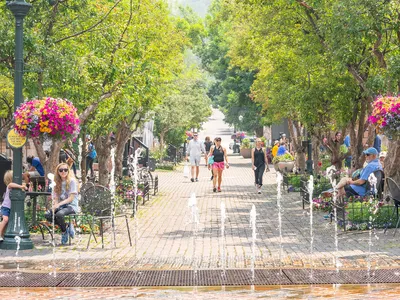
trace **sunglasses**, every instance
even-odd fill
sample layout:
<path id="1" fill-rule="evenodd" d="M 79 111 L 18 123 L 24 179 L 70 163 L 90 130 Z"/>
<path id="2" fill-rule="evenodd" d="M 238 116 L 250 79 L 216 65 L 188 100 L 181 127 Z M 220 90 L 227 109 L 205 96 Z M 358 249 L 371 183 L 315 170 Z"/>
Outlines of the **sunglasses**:
<path id="1" fill-rule="evenodd" d="M 64 172 L 68 172 L 70 170 L 67 168 L 62 168 L 58 169 L 59 174 L 60 173 Z"/>
<path id="2" fill-rule="evenodd" d="M 366 156 L 370 156 L 372 154 L 367 154 L 369 153 L 365 154 Z"/>

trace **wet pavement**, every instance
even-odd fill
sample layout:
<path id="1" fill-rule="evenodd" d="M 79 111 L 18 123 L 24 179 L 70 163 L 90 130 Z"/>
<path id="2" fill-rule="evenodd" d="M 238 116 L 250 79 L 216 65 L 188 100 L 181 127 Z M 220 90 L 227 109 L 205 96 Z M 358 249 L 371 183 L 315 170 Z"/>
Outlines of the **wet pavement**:
<path id="1" fill-rule="evenodd" d="M 399 299 L 400 289 L 399 285 L 389 284 L 381 284 L 379 285 L 329 285 L 285 286 L 233 287 L 229 288 L 225 287 L 198 288 L 194 287 L 180 288 L 162 288 L 158 289 L 144 288 L 39 288 L 34 289 L 30 288 L 18 288 L 12 289 L 0 288 L 0 295 L 1 299 L 23 299 L 25 300 L 42 299 L 109 299 L 177 299 L 182 300 L 186 299 L 190 300 L 197 299 L 218 300 L 223 299 L 232 300 L 239 299 L 243 300 L 250 299 L 333 299 L 349 300 L 380 299 L 390 300 Z"/>
<path id="2" fill-rule="evenodd" d="M 369 251 L 370 235 L 368 231 L 338 232 L 338 251 L 335 251 L 334 225 L 324 218 L 325 213 L 314 210 L 313 245 L 312 255 L 310 249 L 310 216 L 308 210 L 303 210 L 299 193 L 283 193 L 282 206 L 282 237 L 279 236 L 276 182 L 276 175 L 271 165 L 271 172 L 265 174 L 262 194 L 258 195 L 254 187 L 253 173 L 250 167 L 250 160 L 231 154 L 228 159 L 231 167 L 224 171 L 222 193 L 213 193 L 210 178 L 210 172 L 202 165 L 198 182 L 193 183 L 187 178 L 183 178 L 183 165 L 179 166 L 176 171 L 156 171 L 160 181 L 159 194 L 153 197 L 144 205 L 140 205 L 137 219 L 129 218 L 131 235 L 134 245 L 130 246 L 123 218 L 117 220 L 116 237 L 117 246 L 113 247 L 113 236 L 110 225 L 105 233 L 104 250 L 100 242 L 92 240 L 88 249 L 86 249 L 88 234 L 78 234 L 70 246 L 61 246 L 59 234 L 54 252 L 47 235 L 45 242 L 39 234 L 31 235 L 36 249 L 16 252 L 1 250 L 0 271 L 42 272 L 47 273 L 65 271 L 76 272 L 122 270 L 168 270 L 251 269 L 252 248 L 251 229 L 249 225 L 251 206 L 255 205 L 257 212 L 255 269 L 274 268 L 336 269 L 335 258 L 339 261 L 339 268 L 343 270 L 358 269 L 366 270 L 370 264 L 370 271 L 389 270 L 400 267 L 400 243 L 397 237 L 393 237 L 393 229 L 389 229 L 385 235 L 382 230 L 375 230 L 371 235 L 371 251 Z M 224 146 L 229 144 L 232 130 L 222 122 L 221 115 L 216 111 L 200 136 L 222 136 Z M 195 235 L 188 200 L 192 193 L 196 194 L 199 217 L 199 224 Z M 226 249 L 221 238 L 221 215 L 220 210 L 222 201 L 226 207 L 225 240 Z M 225 251 L 225 260 L 220 259 Z M 20 288 L 19 293 L 27 292 Z M 66 293 L 73 290 L 63 289 Z M 90 289 L 86 293 L 90 298 Z"/>

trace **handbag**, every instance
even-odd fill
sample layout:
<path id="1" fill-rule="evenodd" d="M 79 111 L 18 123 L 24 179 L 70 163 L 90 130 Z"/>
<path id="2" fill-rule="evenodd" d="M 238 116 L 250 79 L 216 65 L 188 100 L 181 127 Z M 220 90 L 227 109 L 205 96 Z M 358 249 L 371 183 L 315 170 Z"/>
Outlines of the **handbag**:
<path id="1" fill-rule="evenodd" d="M 211 165 L 214 163 L 214 156 L 210 156 L 208 159 L 208 164 Z"/>
<path id="2" fill-rule="evenodd" d="M 187 164 L 184 166 L 183 173 L 184 177 L 187 178 L 189 177 L 190 170 L 188 165 Z"/>

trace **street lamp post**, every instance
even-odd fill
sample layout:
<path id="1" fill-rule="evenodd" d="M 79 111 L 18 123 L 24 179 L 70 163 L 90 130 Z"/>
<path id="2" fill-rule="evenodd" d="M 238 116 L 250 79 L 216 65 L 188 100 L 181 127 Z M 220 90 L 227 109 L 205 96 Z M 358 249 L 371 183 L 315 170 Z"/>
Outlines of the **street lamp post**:
<path id="1" fill-rule="evenodd" d="M 5 249 L 17 249 L 18 245 L 21 250 L 33 248 L 33 244 L 30 238 L 30 234 L 26 225 L 24 211 L 24 204 L 25 194 L 23 191 L 16 189 L 12 189 L 10 193 L 11 203 L 11 212 L 4 241 L 1 243 L 0 248 Z M 24 63 L 23 56 L 23 20 L 28 13 L 32 5 L 24 1 L 26 0 L 17 0 L 13 1 L 7 2 L 7 6 L 11 11 L 15 18 L 15 63 L 14 86 L 14 112 L 22 102 L 23 98 L 22 92 L 23 86 L 23 67 Z M 22 183 L 22 148 L 17 148 L 13 150 L 13 182 L 20 184 Z"/>

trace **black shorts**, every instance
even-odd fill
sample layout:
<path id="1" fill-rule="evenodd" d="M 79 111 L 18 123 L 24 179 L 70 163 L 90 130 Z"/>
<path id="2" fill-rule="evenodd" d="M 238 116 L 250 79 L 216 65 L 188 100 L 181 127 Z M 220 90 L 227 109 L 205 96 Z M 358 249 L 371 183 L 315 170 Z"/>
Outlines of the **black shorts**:
<path id="1" fill-rule="evenodd" d="M 354 190 L 350 185 L 347 185 L 344 187 L 346 194 L 347 197 L 354 196 L 359 196 L 359 194 L 355 191 Z"/>

